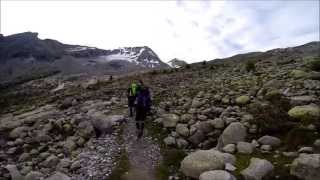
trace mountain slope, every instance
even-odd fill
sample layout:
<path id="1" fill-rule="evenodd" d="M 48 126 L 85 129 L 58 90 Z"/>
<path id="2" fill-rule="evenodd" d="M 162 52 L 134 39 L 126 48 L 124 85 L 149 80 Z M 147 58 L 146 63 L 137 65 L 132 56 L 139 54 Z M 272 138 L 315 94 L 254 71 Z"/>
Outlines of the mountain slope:
<path id="1" fill-rule="evenodd" d="M 175 68 L 179 68 L 187 65 L 187 63 L 185 61 L 177 59 L 178 58 L 173 58 L 175 59 L 170 60 L 168 63 L 170 67 Z"/>
<path id="2" fill-rule="evenodd" d="M 52 74 L 52 72 L 60 72 L 64 74 L 73 74 L 84 73 L 90 75 L 113 75 L 122 74 L 149 69 L 153 69 L 170 68 L 166 63 L 162 62 L 155 52 L 150 48 L 146 46 L 138 47 L 128 47 L 111 50 L 106 50 L 92 47 L 64 44 L 58 41 L 49 39 L 42 40 L 38 38 L 38 33 L 26 32 L 7 36 L 0 36 L 0 82 L 9 81 L 15 81 L 22 78 L 23 79 L 29 76 L 48 74 Z"/>

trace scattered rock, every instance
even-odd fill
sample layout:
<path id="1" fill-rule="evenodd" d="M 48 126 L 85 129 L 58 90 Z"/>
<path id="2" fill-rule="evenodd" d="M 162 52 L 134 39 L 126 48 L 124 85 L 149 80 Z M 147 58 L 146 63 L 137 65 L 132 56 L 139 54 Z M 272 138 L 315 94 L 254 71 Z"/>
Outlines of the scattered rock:
<path id="1" fill-rule="evenodd" d="M 178 116 L 175 114 L 164 114 L 163 116 L 163 120 L 162 122 L 164 127 L 167 128 L 175 128 L 179 120 L 179 116 Z"/>
<path id="2" fill-rule="evenodd" d="M 315 120 L 320 119 L 320 108 L 318 106 L 314 105 L 305 105 L 303 106 L 297 106 L 293 108 L 288 112 L 289 116 L 290 116 L 297 119 L 304 120 Z"/>
<path id="3" fill-rule="evenodd" d="M 46 180 L 71 180 L 71 178 L 65 174 L 64 174 L 60 172 L 56 172 L 56 173 L 45 179 Z"/>
<path id="4" fill-rule="evenodd" d="M 258 139 L 258 142 L 263 145 L 269 145 L 273 147 L 277 147 L 281 145 L 281 140 L 279 138 L 271 136 L 265 135 L 267 136 L 264 136 Z"/>
<path id="5" fill-rule="evenodd" d="M 242 105 L 247 104 L 250 102 L 250 97 L 248 96 L 241 96 L 237 98 L 236 97 L 236 102 L 238 105 Z"/>
<path id="6" fill-rule="evenodd" d="M 237 150 L 239 153 L 246 154 L 252 154 L 254 150 L 254 148 L 251 143 L 245 142 L 238 142 L 237 145 Z"/>
<path id="7" fill-rule="evenodd" d="M 267 176 L 268 175 L 273 172 L 274 167 L 270 162 L 264 159 L 255 158 L 251 158 L 249 167 L 248 167 L 242 171 L 241 170 L 241 175 L 247 180 L 260 180 Z"/>
<path id="8" fill-rule="evenodd" d="M 298 158 L 295 159 L 291 165 L 290 174 L 305 180 L 318 180 L 320 176 L 320 154 L 300 154 Z"/>
<path id="9" fill-rule="evenodd" d="M 231 154 L 235 153 L 236 149 L 236 148 L 235 144 L 227 144 L 224 148 L 223 146 L 223 151 L 227 153 L 231 153 Z"/>
<path id="10" fill-rule="evenodd" d="M 26 175 L 24 180 L 42 180 L 44 176 L 41 172 L 36 171 L 32 171 L 30 172 Z"/>
<path id="11" fill-rule="evenodd" d="M 222 143 L 225 145 L 239 142 L 240 141 L 244 141 L 247 135 L 246 129 L 242 124 L 238 122 L 233 122 L 235 123 L 231 123 L 223 132 L 221 136 Z"/>
<path id="12" fill-rule="evenodd" d="M 16 165 L 7 165 L 5 168 L 8 170 L 11 176 L 11 179 L 14 180 L 24 180 L 24 178 L 20 173 L 17 168 Z"/>
<path id="13" fill-rule="evenodd" d="M 197 178 L 201 175 L 200 174 L 206 171 L 215 170 L 220 170 L 224 168 L 224 159 L 223 154 L 218 151 L 212 150 L 199 150 L 195 152 L 190 154 L 186 157 L 185 157 L 181 163 L 181 170 L 185 175 L 189 177 Z"/>
<path id="14" fill-rule="evenodd" d="M 205 172 L 200 175 L 199 180 L 236 180 L 236 178 L 231 174 L 226 171 L 220 170 L 215 170 L 213 171 L 209 171 Z"/>

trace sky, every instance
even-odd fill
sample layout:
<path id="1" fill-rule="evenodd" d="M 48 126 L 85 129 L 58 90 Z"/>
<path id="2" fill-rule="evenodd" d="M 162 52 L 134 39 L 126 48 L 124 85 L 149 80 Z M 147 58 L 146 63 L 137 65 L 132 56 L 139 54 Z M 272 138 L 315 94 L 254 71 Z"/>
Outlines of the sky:
<path id="1" fill-rule="evenodd" d="M 1 33 L 7 35 L 29 31 L 38 32 L 41 39 L 55 39 L 64 43 L 91 46 L 106 49 L 114 49 L 119 47 L 150 46 L 165 63 L 174 58 L 182 59 L 189 63 L 215 59 L 253 51 L 263 51 L 275 48 L 281 48 L 300 45 L 313 41 L 319 41 L 319 0 L 231 0 L 227 1 L 221 0 L 210 1 L 206 0 L 188 0 L 140 1 L 136 0 L 128 1 L 105 1 L 75 0 L 61 1 L 39 0 L 35 1 L 23 0 L 1 0 Z"/>

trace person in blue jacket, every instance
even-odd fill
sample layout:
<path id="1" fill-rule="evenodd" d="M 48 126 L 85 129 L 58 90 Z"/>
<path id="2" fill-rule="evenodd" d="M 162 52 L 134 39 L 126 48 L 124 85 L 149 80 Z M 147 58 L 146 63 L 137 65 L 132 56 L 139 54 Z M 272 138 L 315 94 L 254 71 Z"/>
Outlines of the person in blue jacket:
<path id="1" fill-rule="evenodd" d="M 137 95 L 136 102 L 136 118 L 135 116 L 137 131 L 138 129 L 138 138 L 141 138 L 143 134 L 145 120 L 146 120 L 147 113 L 149 112 L 151 105 L 151 99 L 150 92 L 148 87 L 144 85 L 144 84 L 140 79 L 139 84 L 139 86 L 140 88 Z"/>

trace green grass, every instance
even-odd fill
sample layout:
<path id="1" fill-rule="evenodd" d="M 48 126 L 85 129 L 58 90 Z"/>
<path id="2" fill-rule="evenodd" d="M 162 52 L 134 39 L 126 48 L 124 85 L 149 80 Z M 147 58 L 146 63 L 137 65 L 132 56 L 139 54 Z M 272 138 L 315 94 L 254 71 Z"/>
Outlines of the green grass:
<path id="1" fill-rule="evenodd" d="M 250 163 L 250 159 L 254 157 L 262 159 L 265 159 L 271 162 L 274 166 L 274 174 L 269 178 L 273 180 L 275 176 L 279 176 L 278 180 L 297 180 L 296 178 L 290 175 L 290 169 L 284 165 L 288 164 L 291 164 L 294 158 L 284 156 L 279 154 L 279 157 L 274 157 L 275 154 L 264 154 L 260 152 L 254 152 L 256 153 L 249 155 L 236 153 L 238 154 L 235 155 L 237 159 L 236 164 L 237 169 L 234 174 L 237 178 L 239 180 L 243 180 L 243 178 L 240 173 L 240 172 L 248 167 Z"/>

